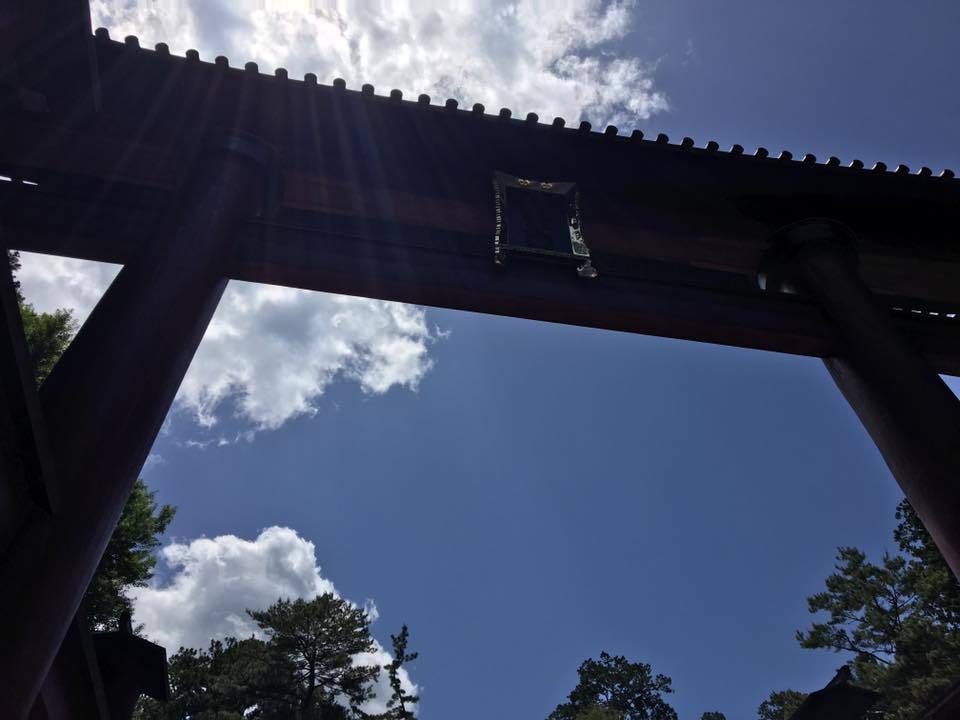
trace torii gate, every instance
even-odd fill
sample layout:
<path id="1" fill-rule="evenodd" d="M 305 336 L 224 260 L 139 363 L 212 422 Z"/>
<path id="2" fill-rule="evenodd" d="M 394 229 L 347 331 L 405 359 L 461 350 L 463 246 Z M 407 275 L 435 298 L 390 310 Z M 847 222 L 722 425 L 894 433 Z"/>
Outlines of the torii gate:
<path id="1" fill-rule="evenodd" d="M 56 658 L 86 586 L 229 278 L 820 357 L 867 429 L 955 573 L 960 571 L 960 405 L 937 374 L 960 374 L 960 184 L 952 175 L 818 159 L 683 142 L 574 127 L 457 105 L 379 95 L 368 84 L 352 92 L 341 79 L 322 86 L 315 76 L 262 75 L 253 63 L 234 70 L 227 58 L 172 57 L 165 45 L 143 50 L 134 37 L 117 43 L 103 30 L 91 33 L 87 0 L 12 3 L 0 5 L 0 181 L 0 234 L 6 247 L 121 263 L 124 267 L 37 395 L 29 378 L 9 278 L 3 288 L 4 332 L 0 341 L 0 385 L 4 394 L 0 456 L 0 717 L 25 717 Z M 557 227 L 571 245 L 555 244 Z"/>

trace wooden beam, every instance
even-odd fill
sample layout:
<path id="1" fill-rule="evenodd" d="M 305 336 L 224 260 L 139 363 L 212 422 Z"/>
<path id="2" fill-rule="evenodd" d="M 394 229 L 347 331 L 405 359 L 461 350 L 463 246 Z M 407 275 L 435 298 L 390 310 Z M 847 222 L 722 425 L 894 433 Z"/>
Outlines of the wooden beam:
<path id="1" fill-rule="evenodd" d="M 579 279 L 570 267 L 517 258 L 504 268 L 494 266 L 490 237 L 459 231 L 376 220 L 362 215 L 334 215 L 283 208 L 270 219 L 248 218 L 239 229 L 223 274 L 234 279 L 518 317 L 820 357 L 830 355 L 835 343 L 834 331 L 815 304 L 798 296 L 763 294 L 749 276 L 669 262 L 597 256 L 601 275 L 593 280 Z M 43 179 L 38 187 L 10 184 L 0 187 L 0 218 L 20 249 L 123 264 L 153 237 L 151 230 L 161 224 L 170 192 L 121 184 L 102 187 L 88 182 L 77 188 L 49 186 Z M 891 297 L 886 302 L 906 309 L 890 312 L 907 337 L 940 373 L 960 373 L 960 320 L 943 312 L 935 316 L 910 312 L 909 300 Z"/>
<path id="2" fill-rule="evenodd" d="M 134 40 L 117 44 L 98 32 L 95 46 L 102 88 L 103 113 L 82 119 L 22 113 L 11 118 L 10 131 L 0 136 L 0 174 L 40 184 L 0 186 L 0 222 L 14 228 L 22 248 L 120 262 L 148 239 L 169 197 L 183 181 L 206 130 L 229 126 L 253 132 L 278 149 L 283 180 L 276 213 L 245 221 L 224 273 L 232 278 L 777 351 L 822 356 L 831 352 L 833 332 L 812 302 L 794 297 L 761 295 L 756 286 L 757 270 L 776 228 L 800 218 L 823 215 L 842 222 L 856 232 L 863 282 L 898 318 L 909 339 L 940 372 L 960 371 L 960 252 L 951 229 L 960 226 L 960 182 L 949 178 L 814 162 L 698 147 L 540 123 L 374 94 L 259 73 L 254 66 L 242 69 L 141 48 Z M 542 180 L 571 180 L 579 186 L 585 237 L 601 277 L 586 282 L 550 265 L 519 261 L 500 271 L 492 266 L 493 204 L 492 175 L 497 170 Z"/>

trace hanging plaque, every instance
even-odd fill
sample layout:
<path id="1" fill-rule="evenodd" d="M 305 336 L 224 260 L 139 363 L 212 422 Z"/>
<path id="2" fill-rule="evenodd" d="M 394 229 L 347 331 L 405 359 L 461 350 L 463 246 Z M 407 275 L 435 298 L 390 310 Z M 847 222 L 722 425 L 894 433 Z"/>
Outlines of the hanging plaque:
<path id="1" fill-rule="evenodd" d="M 579 196 L 575 183 L 542 181 L 512 176 L 501 172 L 495 172 L 493 181 L 495 196 L 495 213 L 494 260 L 499 265 L 505 265 L 508 255 L 517 253 L 569 261 L 574 264 L 580 277 L 594 278 L 598 273 L 592 264 L 588 247 L 583 237 L 579 206 Z"/>

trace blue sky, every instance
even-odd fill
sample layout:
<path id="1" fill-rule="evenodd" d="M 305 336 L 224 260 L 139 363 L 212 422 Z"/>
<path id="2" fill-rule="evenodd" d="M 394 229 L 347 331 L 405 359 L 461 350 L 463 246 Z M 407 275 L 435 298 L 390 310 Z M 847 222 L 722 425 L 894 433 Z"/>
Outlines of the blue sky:
<path id="1" fill-rule="evenodd" d="M 874 555 L 889 549 L 899 491 L 877 452 L 817 360 L 432 309 L 421 309 L 234 285 L 209 335 L 144 474 L 161 501 L 179 506 L 157 585 L 138 596 L 139 617 L 159 639 L 188 640 L 236 628 L 243 605 L 284 593 L 307 594 L 331 587 L 357 603 L 376 602 L 375 634 L 385 644 L 404 621 L 421 656 L 410 672 L 421 690 L 423 719 L 543 718 L 573 689 L 578 663 L 605 650 L 649 663 L 675 681 L 671 702 L 685 720 L 711 709 L 748 719 L 772 689 L 816 689 L 827 682 L 843 657 L 799 648 L 793 632 L 810 624 L 804 598 L 822 587 L 838 545 L 858 545 Z M 345 76 L 352 87 L 369 80 L 415 92 L 452 89 L 466 100 L 604 122 L 731 144 L 939 169 L 960 166 L 960 97 L 956 45 L 960 8 L 956 2 L 725 2 L 652 0 L 617 6 L 573 0 L 556 5 L 467 3 L 457 13 L 359 4 L 336 17 L 354 34 L 326 44 L 291 34 L 284 22 L 299 18 L 320 38 L 331 21 L 322 3 L 275 2 L 238 10 L 180 0 L 158 17 L 154 4 L 94 2 L 95 19 L 153 42 L 200 46 L 204 57 L 227 51 L 235 65 L 249 58 Z M 29 257 L 23 270 L 27 297 L 44 308 L 67 304 L 83 313 L 110 276 L 106 269 Z M 557 59 L 574 58 L 578 76 L 556 75 Z M 173 611 L 194 613 L 186 629 Z"/>

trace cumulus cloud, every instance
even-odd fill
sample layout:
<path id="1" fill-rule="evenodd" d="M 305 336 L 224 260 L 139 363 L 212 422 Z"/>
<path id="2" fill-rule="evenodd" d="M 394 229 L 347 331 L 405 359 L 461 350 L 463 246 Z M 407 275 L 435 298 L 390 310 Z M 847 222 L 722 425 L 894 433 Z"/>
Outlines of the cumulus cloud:
<path id="1" fill-rule="evenodd" d="M 166 462 L 165 458 L 161 455 L 157 453 L 150 453 L 145 462 L 143 468 L 144 473 L 150 469 Z"/>
<path id="2" fill-rule="evenodd" d="M 519 113 L 534 111 L 546 118 L 556 115 L 572 119 L 587 117 L 596 124 L 611 123 L 627 126 L 667 108 L 666 96 L 654 86 L 652 62 L 613 51 L 613 44 L 630 33 L 636 8 L 633 0 L 421 0 L 415 3 L 362 1 L 348 3 L 317 0 L 169 0 L 161 5 L 152 0 L 92 0 L 93 25 L 107 26 L 117 37 L 135 33 L 146 44 L 166 41 L 176 53 L 195 47 L 208 59 L 223 53 L 236 65 L 252 59 L 266 71 L 285 66 L 294 78 L 310 71 L 323 78 L 345 77 L 354 87 L 368 81 L 384 91 L 394 87 L 413 94 L 424 92 L 440 98 L 453 97 L 462 102 L 480 102 L 494 110 L 504 105 Z"/>
<path id="3" fill-rule="evenodd" d="M 428 349 L 434 338 L 422 308 L 388 302 L 231 281 L 180 388 L 175 406 L 190 413 L 204 427 L 214 426 L 226 405 L 234 410 L 250 430 L 276 429 L 291 418 L 316 412 L 316 403 L 330 383 L 338 377 L 355 380 L 367 394 L 381 394 L 396 386 L 415 389 L 432 364 Z M 118 266 L 22 252 L 19 277 L 25 297 L 41 311 L 72 307 L 82 323 L 118 271 Z M 186 441 L 197 448 L 228 443 L 224 438 Z"/>
<path id="4" fill-rule="evenodd" d="M 77 321 L 82 323 L 90 313 L 120 269 L 120 265 L 92 262 L 70 258 L 21 252 L 21 267 L 17 274 L 25 299 L 41 312 L 52 312 L 59 308 L 71 308 Z"/>
<path id="5" fill-rule="evenodd" d="M 232 636 L 237 637 L 264 636 L 246 613 L 246 609 L 266 608 L 280 597 L 310 599 L 327 591 L 339 596 L 332 582 L 324 577 L 317 563 L 314 545 L 289 528 L 274 526 L 265 529 L 252 541 L 229 535 L 168 544 L 159 554 L 159 560 L 168 577 L 162 582 L 155 580 L 149 587 L 135 588 L 129 593 L 134 605 L 136 623 L 143 623 L 145 635 L 172 652 L 181 647 L 205 648 L 211 640 Z M 373 698 L 363 709 L 369 713 L 383 712 L 391 693 L 386 672 L 381 672 Z M 355 656 L 353 663 L 384 666 L 393 659 L 378 643 L 374 652 Z M 401 681 L 410 693 L 416 692 L 416 687 L 402 668 Z M 371 600 L 364 605 L 372 621 L 379 615 Z"/>
<path id="6" fill-rule="evenodd" d="M 202 425 L 215 425 L 217 409 L 228 399 L 236 399 L 236 411 L 256 429 L 275 429 L 290 418 L 315 412 L 315 401 L 337 375 L 357 380 L 366 393 L 380 394 L 395 386 L 415 387 L 432 365 L 428 352 L 431 336 L 424 309 L 388 302 L 237 282 L 232 282 L 225 294 L 179 391 L 178 404 L 190 410 Z"/>
<path id="7" fill-rule="evenodd" d="M 258 609 L 267 607 L 280 597 L 307 598 L 335 590 L 333 584 L 322 576 L 316 562 L 314 545 L 289 528 L 271 527 L 264 530 L 252 541 L 231 535 L 196 539 L 186 543 L 170 543 L 159 552 L 159 560 L 172 574 L 166 583 L 132 589 L 131 594 L 138 623 L 143 623 L 147 637 L 171 650 L 181 647 L 205 648 L 212 638 L 222 639 L 227 636 L 247 637 L 258 632 L 256 624 L 246 615 L 245 608 Z"/>

